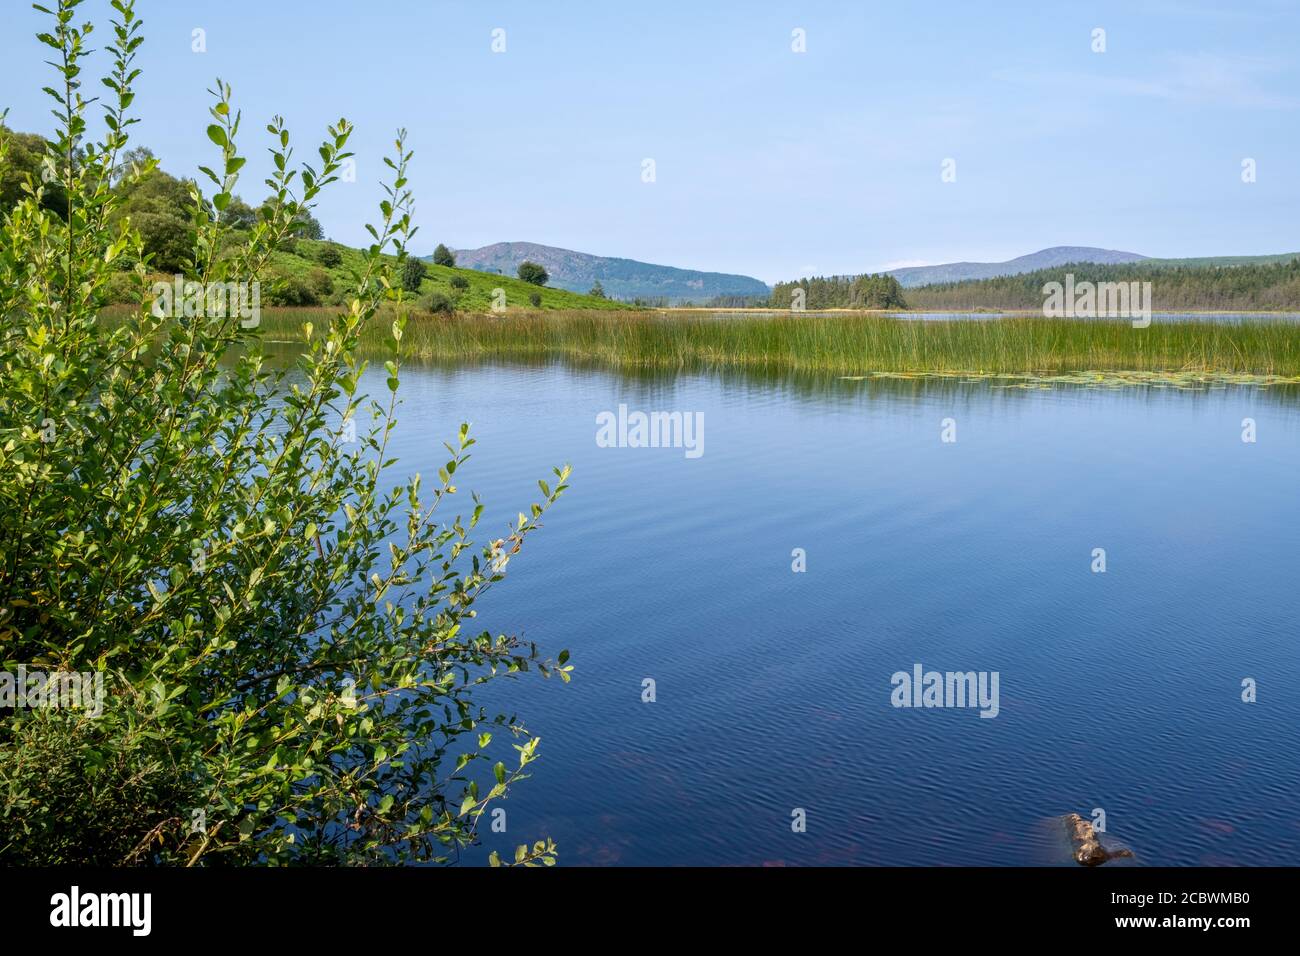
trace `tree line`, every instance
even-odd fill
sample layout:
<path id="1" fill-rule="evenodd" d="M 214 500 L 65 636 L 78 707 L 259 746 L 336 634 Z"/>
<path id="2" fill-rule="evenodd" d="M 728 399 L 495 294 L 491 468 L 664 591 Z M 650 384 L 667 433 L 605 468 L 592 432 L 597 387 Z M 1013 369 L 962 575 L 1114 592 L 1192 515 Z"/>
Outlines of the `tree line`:
<path id="1" fill-rule="evenodd" d="M 129 301 L 134 289 L 129 275 L 139 261 L 147 259 L 149 271 L 167 275 L 190 273 L 195 233 L 194 179 L 173 176 L 161 168 L 156 155 L 145 145 L 126 150 L 107 176 L 113 201 L 109 224 L 116 228 L 128 220 L 141 239 L 140 251 L 127 250 L 116 261 L 116 270 L 105 290 L 110 302 Z M 263 285 L 262 301 L 269 305 L 304 306 L 341 303 L 347 290 L 337 288 L 331 272 L 345 262 L 340 245 L 326 242 L 322 224 L 305 208 L 295 214 L 290 233 L 280 249 L 306 261 L 297 269 L 270 267 Z M 39 134 L 15 132 L 0 124 L 0 135 L 8 142 L 9 156 L 0 173 L 0 216 L 10 211 L 26 196 L 24 183 L 42 183 L 41 207 L 67 221 L 68 194 L 57 178 L 46 174 L 49 143 Z M 234 194 L 221 211 L 221 222 L 230 228 L 233 248 L 246 243 L 259 220 L 270 218 L 274 196 L 255 206 Z M 425 263 L 411 258 L 401 275 L 407 292 L 417 292 Z M 445 244 L 439 243 L 432 257 L 435 265 L 455 267 L 455 256 Z M 74 154 L 74 167 L 86 164 L 85 152 L 78 149 Z M 216 210 L 204 202 L 204 216 L 212 216 Z M 297 239 L 325 244 L 299 247 Z"/>
<path id="2" fill-rule="evenodd" d="M 798 289 L 803 291 L 803 309 L 876 309 L 930 311 L 1038 311 L 1044 306 L 1044 284 L 1063 281 L 1066 274 L 1072 274 L 1077 282 L 1151 282 L 1154 307 L 1161 311 L 1300 311 L 1300 258 L 1282 262 L 1237 265 L 1179 266 L 1145 263 L 1113 264 L 1078 263 L 1016 275 L 921 286 L 904 290 L 892 275 L 814 277 L 776 284 L 770 297 L 717 296 L 705 304 L 718 308 L 768 307 L 782 309 L 795 308 Z"/>
<path id="3" fill-rule="evenodd" d="M 907 290 L 908 305 L 915 310 L 1040 310 L 1044 302 L 1044 284 L 1063 281 L 1066 274 L 1072 274 L 1076 282 L 1151 282 L 1153 308 L 1162 311 L 1209 311 L 1300 310 L 1300 258 L 1283 263 L 1191 267 L 1150 265 L 1142 263 L 1120 264 L 1080 263 L 1011 276 L 923 286 Z"/>
<path id="4" fill-rule="evenodd" d="M 778 283 L 773 289 L 769 302 L 771 308 L 798 308 L 799 290 L 802 290 L 803 308 L 807 310 L 836 309 L 906 309 L 908 305 L 903 295 L 902 288 L 897 279 L 887 274 L 867 274 L 855 276 L 812 277 L 790 282 Z"/>
<path id="5" fill-rule="evenodd" d="M 160 168 L 156 157 L 148 147 L 141 146 L 125 151 L 119 163 L 108 173 L 115 202 L 111 224 L 116 225 L 128 217 L 141 235 L 145 255 L 150 256 L 152 267 L 161 272 L 181 272 L 187 267 L 192 249 L 194 179 L 174 177 Z M 0 126 L 11 145 L 9 160 L 0 171 L 0 213 L 7 212 L 23 197 L 28 175 L 41 182 L 50 178 L 45 169 L 48 143 L 38 134 L 14 132 Z M 256 208 L 235 194 L 220 216 L 236 233 L 249 231 L 261 216 L 266 217 L 270 196 Z M 67 197 L 63 186 L 56 181 L 46 184 L 41 205 L 66 219 Z M 303 209 L 294 222 L 294 237 L 316 240 L 324 239 L 323 228 L 310 212 Z M 127 257 L 119 268 L 133 267 L 135 261 Z M 82 163 L 85 156 L 79 153 L 73 163 Z M 130 175 L 134 169 L 140 173 L 139 177 Z"/>

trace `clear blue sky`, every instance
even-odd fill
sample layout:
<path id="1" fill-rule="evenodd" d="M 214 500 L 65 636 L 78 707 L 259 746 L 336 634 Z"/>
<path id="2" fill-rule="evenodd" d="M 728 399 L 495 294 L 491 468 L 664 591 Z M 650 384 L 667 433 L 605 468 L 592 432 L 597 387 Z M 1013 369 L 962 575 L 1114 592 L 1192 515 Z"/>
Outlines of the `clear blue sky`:
<path id="1" fill-rule="evenodd" d="M 1164 257 L 1300 251 L 1300 9 L 1290 0 L 1125 0 L 1121 2 L 676 2 L 285 2 L 138 0 L 146 25 L 136 135 L 176 174 L 210 161 L 205 90 L 217 74 L 232 83 L 246 118 L 244 198 L 259 199 L 267 164 L 258 133 L 275 112 L 286 116 L 305 157 L 325 124 L 343 114 L 357 124 L 358 183 L 336 185 L 317 210 L 329 236 L 358 245 L 379 193 L 380 158 L 398 125 L 410 131 L 421 251 L 520 239 L 660 263 L 779 279 L 963 259 L 1000 260 L 1052 245 L 1097 245 Z M 51 77 L 34 34 L 45 18 L 17 0 L 6 0 L 0 43 L 1 102 L 16 129 L 48 132 L 51 121 L 38 88 Z M 207 53 L 191 52 L 191 30 L 206 29 Z M 1257 183 L 1241 183 L 1241 161 L 1257 162 Z M 793 29 L 806 30 L 807 53 L 791 52 Z M 941 182 L 943 159 L 956 159 L 957 182 Z M 491 30 L 506 30 L 506 53 L 493 54 Z M 644 158 L 656 160 L 657 182 L 641 182 Z M 1106 29 L 1106 53 L 1091 52 L 1095 27 Z M 100 17 L 108 0 L 90 0 L 83 9 Z"/>

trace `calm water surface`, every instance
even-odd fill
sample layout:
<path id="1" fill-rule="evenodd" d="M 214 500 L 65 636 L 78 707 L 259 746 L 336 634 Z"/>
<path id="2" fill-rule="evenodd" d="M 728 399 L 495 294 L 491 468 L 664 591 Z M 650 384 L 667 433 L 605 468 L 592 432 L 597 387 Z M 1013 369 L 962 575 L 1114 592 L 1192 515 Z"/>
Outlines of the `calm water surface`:
<path id="1" fill-rule="evenodd" d="M 1050 816 L 1104 808 L 1110 836 L 1135 849 L 1140 864 L 1294 864 L 1300 861 L 1300 625 L 1300 398 L 1279 390 L 1063 389 L 1028 391 L 977 383 L 762 379 L 703 374 L 644 378 L 552 366 L 405 369 L 397 471 L 433 475 L 460 420 L 470 420 L 479 443 L 458 484 L 486 498 L 483 540 L 538 496 L 534 481 L 565 460 L 575 465 L 572 487 L 481 609 L 480 623 L 574 655 L 571 685 L 527 675 L 503 689 L 542 741 L 535 774 L 506 800 L 509 833 L 486 835 L 484 852 L 551 835 L 569 864 L 1039 864 L 1064 860 Z M 894 709 L 890 676 L 917 663 L 938 671 L 998 671 L 1001 712 L 992 720 L 971 709 Z M 690 461 L 680 449 L 597 448 L 595 415 L 623 403 L 631 409 L 704 412 L 704 456 Z M 1241 702 L 1245 677 L 1258 681 L 1258 703 Z M 807 550 L 807 572 L 792 573 L 792 548 Z M 957 442 L 940 442 L 942 419 L 956 420 Z M 1256 419 L 1258 442 L 1241 442 L 1244 417 Z M 1094 548 L 1106 549 L 1107 573 L 1091 573 Z M 793 809 L 806 810 L 807 832 L 791 832 Z M 643 679 L 656 681 L 657 702 L 642 703 Z"/>

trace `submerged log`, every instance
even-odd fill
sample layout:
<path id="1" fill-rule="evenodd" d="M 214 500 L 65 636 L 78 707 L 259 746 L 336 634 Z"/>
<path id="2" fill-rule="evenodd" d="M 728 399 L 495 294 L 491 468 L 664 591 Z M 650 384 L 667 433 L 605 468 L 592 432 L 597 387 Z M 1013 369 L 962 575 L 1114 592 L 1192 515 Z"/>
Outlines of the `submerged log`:
<path id="1" fill-rule="evenodd" d="M 1073 858 L 1080 864 L 1086 866 L 1098 866 L 1111 859 L 1134 856 L 1133 852 L 1125 847 L 1112 851 L 1107 849 L 1102 845 L 1092 824 L 1076 813 L 1070 813 L 1063 818 L 1074 847 Z"/>

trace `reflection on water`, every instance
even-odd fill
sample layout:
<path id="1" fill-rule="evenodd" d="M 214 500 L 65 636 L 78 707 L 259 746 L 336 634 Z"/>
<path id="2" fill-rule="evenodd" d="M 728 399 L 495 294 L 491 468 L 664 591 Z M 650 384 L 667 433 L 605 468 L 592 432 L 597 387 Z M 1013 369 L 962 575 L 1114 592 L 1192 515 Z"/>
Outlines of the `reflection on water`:
<path id="1" fill-rule="evenodd" d="M 843 379 L 805 375 L 628 373 L 544 365 L 407 368 L 403 376 L 396 472 L 434 474 L 460 421 L 472 421 L 479 444 L 458 479 L 488 504 L 481 535 L 492 535 L 538 494 L 534 481 L 565 460 L 574 463 L 573 486 L 482 608 L 481 625 L 573 652 L 574 682 L 568 686 L 529 676 L 500 689 L 543 740 L 535 774 L 509 797 L 507 834 L 485 834 L 484 852 L 552 835 L 566 864 L 1031 864 L 1062 861 L 1041 821 L 1069 812 L 1106 811 L 1109 837 L 1135 850 L 1138 864 L 1290 864 L 1300 857 L 1297 672 L 1300 421 L 1295 389 L 1243 387 L 1018 390 L 953 379 Z M 696 461 L 673 449 L 596 447 L 596 415 L 622 403 L 636 409 L 704 412 L 708 450 Z M 1001 713 L 993 720 L 963 709 L 894 709 L 890 675 L 918 664 L 939 671 L 998 671 Z M 1241 702 L 1242 679 L 1258 681 L 1259 702 Z M 1256 420 L 1258 442 L 1242 442 L 1242 419 Z M 792 573 L 792 549 L 806 550 L 807 572 Z M 957 442 L 939 440 L 943 419 L 955 421 Z M 807 832 L 791 832 L 793 811 L 806 811 Z M 1106 573 L 1091 572 L 1096 548 L 1106 549 Z M 644 679 L 655 680 L 656 702 L 642 703 Z M 384 391 L 380 373 L 363 382 L 373 394 Z"/>
<path id="2" fill-rule="evenodd" d="M 619 383 L 619 387 L 644 400 L 658 400 L 673 394 L 682 378 L 711 380 L 730 393 L 761 397 L 777 392 L 787 401 L 837 405 L 875 398 L 908 402 L 920 400 L 924 395 L 936 400 L 954 398 L 972 404 L 1032 401 L 1032 392 L 1016 386 L 1017 380 L 945 375 L 846 376 L 841 374 L 733 366 L 682 370 L 633 366 L 614 368 L 598 361 L 585 362 L 568 358 L 502 360 L 487 358 L 450 363 L 426 362 L 405 365 L 406 373 L 417 376 L 436 375 L 459 376 L 472 369 L 567 370 L 576 373 L 588 372 Z M 1192 403 L 1229 390 L 1250 392 L 1259 401 L 1277 405 L 1282 409 L 1300 409 L 1300 386 L 1290 383 L 1235 385 L 1218 382 L 1199 382 L 1119 385 L 1106 381 L 1091 383 L 1052 382 L 1051 390 L 1084 394 L 1109 393 L 1112 401 L 1141 403 L 1161 400 L 1173 390 Z"/>

